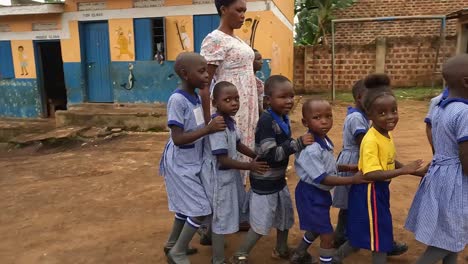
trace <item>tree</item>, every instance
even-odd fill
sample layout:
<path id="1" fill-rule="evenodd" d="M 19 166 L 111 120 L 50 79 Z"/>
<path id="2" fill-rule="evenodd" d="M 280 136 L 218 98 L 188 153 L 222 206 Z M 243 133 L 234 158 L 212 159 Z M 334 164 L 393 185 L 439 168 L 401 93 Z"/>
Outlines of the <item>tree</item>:
<path id="1" fill-rule="evenodd" d="M 295 7 L 295 12 L 297 16 L 298 22 L 295 26 L 296 30 L 295 42 L 299 45 L 316 45 L 320 43 L 327 44 L 326 35 L 330 34 L 331 30 L 331 22 L 334 18 L 334 13 L 339 10 L 351 6 L 356 0 L 296 0 Z"/>

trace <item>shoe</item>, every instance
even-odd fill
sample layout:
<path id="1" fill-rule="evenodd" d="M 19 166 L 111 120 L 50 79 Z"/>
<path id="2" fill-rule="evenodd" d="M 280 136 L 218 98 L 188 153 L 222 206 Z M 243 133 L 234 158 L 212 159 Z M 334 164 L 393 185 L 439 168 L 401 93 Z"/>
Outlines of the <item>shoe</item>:
<path id="1" fill-rule="evenodd" d="M 289 260 L 290 256 L 293 254 L 294 250 L 291 248 L 287 248 L 289 249 L 285 252 L 281 252 L 274 248 L 272 253 L 271 257 L 275 259 L 284 259 Z"/>
<path id="2" fill-rule="evenodd" d="M 197 248 L 193 248 L 189 247 L 187 250 L 186 255 L 193 255 L 198 253 L 198 249 Z M 167 256 L 167 255 L 172 248 L 173 247 L 165 246 L 164 248 L 164 252 L 166 256 Z"/>
<path id="3" fill-rule="evenodd" d="M 312 256 L 307 252 L 303 253 L 303 254 L 296 252 L 294 252 L 291 257 L 290 259 L 290 263 L 293 264 L 317 264 L 318 262 L 318 260 Z"/>
<path id="4" fill-rule="evenodd" d="M 398 242 L 394 241 L 393 243 L 393 247 L 392 251 L 387 254 L 387 256 L 398 256 L 403 254 L 407 252 L 409 248 L 408 247 L 406 243 Z"/>
<path id="5" fill-rule="evenodd" d="M 248 264 L 248 257 L 244 255 L 240 255 L 242 256 L 233 256 L 231 259 L 231 264 Z"/>

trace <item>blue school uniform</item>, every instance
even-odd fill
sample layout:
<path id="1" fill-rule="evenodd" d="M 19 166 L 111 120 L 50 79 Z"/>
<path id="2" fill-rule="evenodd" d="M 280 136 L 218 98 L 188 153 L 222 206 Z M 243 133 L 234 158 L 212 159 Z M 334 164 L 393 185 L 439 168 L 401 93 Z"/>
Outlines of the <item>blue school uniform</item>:
<path id="1" fill-rule="evenodd" d="M 415 239 L 427 245 L 441 248 L 453 252 L 463 251 L 468 243 L 468 178 L 467 172 L 463 172 L 459 156 L 459 144 L 468 141 L 468 100 L 448 98 L 440 103 L 439 107 L 435 108 L 431 116 L 433 141 L 435 152 L 430 168 L 420 184 L 409 212 L 405 227 L 415 234 Z"/>
<path id="2" fill-rule="evenodd" d="M 333 187 L 321 184 L 324 178 L 330 175 L 336 175 L 337 169 L 333 151 L 333 144 L 327 136 L 323 139 L 315 135 L 315 142 L 296 155 L 295 165 L 296 173 L 301 178 L 295 189 L 296 205 L 299 217 L 300 226 L 301 230 L 310 231 L 321 234 L 326 234 L 333 233 L 333 229 L 330 218 L 330 208 L 332 204 L 332 199 L 330 191 Z"/>
<path id="3" fill-rule="evenodd" d="M 170 137 L 163 153 L 160 165 L 160 174 L 164 176 L 170 211 L 192 217 L 211 215 L 211 207 L 208 200 L 199 175 L 201 169 L 203 149 L 203 138 L 199 139 L 191 143 L 181 146 L 176 146 Z M 170 97 L 167 106 L 168 126 L 176 126 L 181 128 L 186 132 L 197 130 L 205 126 L 200 98 L 198 95 L 194 96 L 178 88 Z"/>
<path id="4" fill-rule="evenodd" d="M 217 155 L 227 155 L 234 160 L 238 158 L 237 146 L 240 142 L 240 134 L 235 125 L 235 122 L 230 116 L 224 117 L 227 127 L 225 131 L 215 133 L 208 136 L 208 142 L 205 143 L 204 150 L 203 163 L 200 175 L 213 211 L 212 220 L 212 231 L 217 234 L 231 234 L 238 231 L 243 212 L 243 207 L 245 196 L 245 192 L 241 176 L 240 171 L 236 169 L 230 169 L 221 167 L 217 160 Z"/>
<path id="5" fill-rule="evenodd" d="M 448 88 L 445 88 L 442 93 L 435 97 L 431 99 L 427 115 L 425 119 L 424 118 L 424 122 L 428 124 L 428 125 L 432 125 L 431 117 L 432 113 L 436 107 L 437 108 L 441 101 L 445 100 L 448 96 Z"/>
<path id="6" fill-rule="evenodd" d="M 365 113 L 355 108 L 349 107 L 346 118 L 345 119 L 343 131 L 343 148 L 337 159 L 337 164 L 357 164 L 359 160 L 359 146 L 356 141 L 357 137 L 366 133 L 370 127 L 370 123 Z M 333 191 L 333 206 L 342 209 L 348 209 L 348 197 L 350 186 L 336 186 Z M 338 176 L 349 177 L 355 174 L 351 172 L 339 172 Z"/>

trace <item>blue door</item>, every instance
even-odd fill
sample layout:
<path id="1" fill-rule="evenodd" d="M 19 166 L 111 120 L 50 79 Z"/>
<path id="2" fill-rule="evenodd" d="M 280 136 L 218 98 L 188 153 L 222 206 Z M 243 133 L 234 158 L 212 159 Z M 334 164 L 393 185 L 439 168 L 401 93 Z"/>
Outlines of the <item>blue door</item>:
<path id="1" fill-rule="evenodd" d="M 83 24 L 82 38 L 83 42 L 82 43 L 84 47 L 84 64 L 86 75 L 87 93 L 89 102 L 113 102 L 113 95 L 110 77 L 110 63 L 109 40 L 108 26 L 107 22 L 99 22 L 95 23 L 87 23 Z"/>
<path id="2" fill-rule="evenodd" d="M 220 19 L 219 15 L 215 14 L 216 15 L 200 15 L 194 16 L 194 48 L 195 52 L 199 53 L 200 51 L 202 42 L 205 37 L 214 30 L 219 27 Z"/>

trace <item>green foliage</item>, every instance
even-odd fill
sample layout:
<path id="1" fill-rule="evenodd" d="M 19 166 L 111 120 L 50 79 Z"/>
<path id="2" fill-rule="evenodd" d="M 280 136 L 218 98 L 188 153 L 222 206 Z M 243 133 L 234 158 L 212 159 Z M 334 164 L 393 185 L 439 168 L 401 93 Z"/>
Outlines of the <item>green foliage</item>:
<path id="1" fill-rule="evenodd" d="M 296 25 L 296 32 L 295 41 L 297 45 L 314 45 L 318 44 L 322 41 L 327 45 L 327 41 L 324 36 L 328 35 L 331 31 L 331 22 L 334 18 L 333 14 L 336 11 L 348 7 L 353 4 L 356 0 L 295 0 L 295 12 L 299 21 Z"/>

